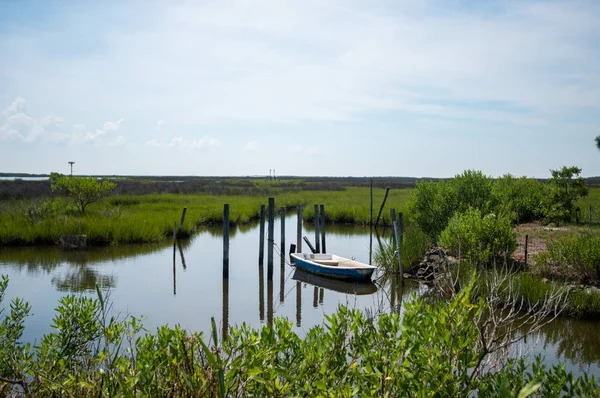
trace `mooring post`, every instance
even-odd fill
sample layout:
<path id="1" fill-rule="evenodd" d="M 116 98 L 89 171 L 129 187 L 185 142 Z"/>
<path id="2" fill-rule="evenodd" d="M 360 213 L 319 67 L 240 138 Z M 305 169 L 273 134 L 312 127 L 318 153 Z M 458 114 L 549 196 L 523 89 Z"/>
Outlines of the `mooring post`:
<path id="1" fill-rule="evenodd" d="M 319 234 L 320 236 L 319 215 L 319 207 L 316 203 L 314 206 L 314 216 L 315 236 L 315 243 L 316 253 L 320 253 L 321 252 L 320 247 L 320 239 Z"/>
<path id="2" fill-rule="evenodd" d="M 528 256 L 528 235 L 526 235 L 525 238 L 524 258 L 525 263 L 527 266 Z"/>
<path id="3" fill-rule="evenodd" d="M 260 233 L 259 240 L 259 264 L 263 264 L 264 262 L 264 249 L 265 227 L 265 205 L 261 205 L 260 210 L 260 222 L 259 235 Z"/>
<path id="4" fill-rule="evenodd" d="M 308 238 L 309 237 L 304 236 L 303 239 L 306 243 L 313 254 L 319 253 L 318 252 L 312 245 Z"/>
<path id="5" fill-rule="evenodd" d="M 285 295 L 285 290 L 284 292 L 285 286 L 285 267 L 283 263 L 282 264 L 280 268 L 280 289 L 279 300 L 282 305 L 284 303 Z"/>
<path id="6" fill-rule="evenodd" d="M 280 251 L 281 251 L 280 255 L 283 264 L 283 262 L 285 258 L 285 207 L 280 207 L 280 211 L 281 235 L 281 239 Z"/>
<path id="7" fill-rule="evenodd" d="M 290 262 L 293 266 L 293 258 L 291 256 L 292 253 L 296 253 L 296 245 L 294 244 L 290 244 L 289 255 L 290 253 Z"/>
<path id="8" fill-rule="evenodd" d="M 182 230 L 185 218 L 187 209 L 187 207 L 184 207 L 183 210 L 182 215 L 180 221 L 178 232 L 181 232 Z"/>
<path id="9" fill-rule="evenodd" d="M 326 253 L 326 241 L 325 220 L 325 211 L 324 204 L 320 204 L 320 216 L 321 236 L 321 243 L 322 253 Z"/>
<path id="10" fill-rule="evenodd" d="M 318 292 L 319 288 L 316 286 L 314 286 L 313 293 L 313 306 L 314 308 L 318 308 Z"/>
<path id="11" fill-rule="evenodd" d="M 389 185 L 386 189 L 382 203 L 378 212 L 378 214 L 374 225 L 375 225 L 376 228 L 378 224 L 383 210 L 389 193 L 390 189 Z"/>
<path id="12" fill-rule="evenodd" d="M 400 249 L 400 243 L 398 231 L 398 226 L 397 224 L 395 208 L 391 208 L 390 210 L 390 214 L 393 227 L 393 231 L 395 238 L 397 249 L 397 255 L 398 259 L 399 269 L 398 269 L 402 283 L 404 282 L 403 275 L 403 268 Z"/>
<path id="13" fill-rule="evenodd" d="M 273 282 L 272 278 L 267 280 L 267 322 L 270 327 L 274 326 L 273 325 L 274 303 L 274 289 Z"/>
<path id="14" fill-rule="evenodd" d="M 229 278 L 229 204 L 224 204 L 223 215 L 223 278 Z"/>
<path id="15" fill-rule="evenodd" d="M 274 212 L 275 202 L 274 198 L 269 198 L 268 201 L 268 253 L 267 276 L 267 280 L 272 280 L 273 276 L 273 262 L 274 240 Z"/>
<path id="16" fill-rule="evenodd" d="M 370 182 L 370 225 L 373 225 L 373 180 L 371 177 Z"/>
<path id="17" fill-rule="evenodd" d="M 302 238 L 303 216 L 303 210 L 301 205 L 298 205 L 297 210 L 297 237 L 296 248 L 298 253 L 302 253 Z"/>

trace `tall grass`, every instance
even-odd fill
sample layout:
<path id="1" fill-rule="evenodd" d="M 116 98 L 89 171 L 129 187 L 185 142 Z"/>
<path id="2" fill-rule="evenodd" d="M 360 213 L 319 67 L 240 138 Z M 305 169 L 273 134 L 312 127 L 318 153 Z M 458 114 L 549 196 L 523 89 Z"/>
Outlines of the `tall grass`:
<path id="1" fill-rule="evenodd" d="M 432 243 L 431 238 L 429 237 L 414 224 L 407 224 L 401 240 L 401 250 L 400 250 L 402 262 L 404 269 L 421 261 L 425 253 Z M 394 236 L 379 240 L 378 245 L 374 253 L 374 262 L 387 271 L 395 272 L 398 268 L 398 263 L 396 251 L 397 246 Z"/>
<path id="2" fill-rule="evenodd" d="M 600 236 L 588 234 L 577 234 L 579 235 L 566 236 L 547 242 L 547 252 L 538 253 L 534 256 L 536 267 L 539 272 L 545 276 L 558 277 L 565 279 L 584 281 L 600 281 Z"/>

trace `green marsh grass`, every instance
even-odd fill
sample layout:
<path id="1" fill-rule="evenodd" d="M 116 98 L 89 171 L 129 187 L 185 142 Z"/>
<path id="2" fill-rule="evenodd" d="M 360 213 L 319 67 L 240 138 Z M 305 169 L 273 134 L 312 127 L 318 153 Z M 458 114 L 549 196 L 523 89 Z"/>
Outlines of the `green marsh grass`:
<path id="1" fill-rule="evenodd" d="M 186 219 L 181 236 L 189 236 L 203 226 L 221 225 L 223 220 L 223 204 L 230 204 L 230 224 L 241 226 L 256 222 L 259 218 L 260 205 L 266 204 L 270 195 L 262 196 L 183 194 L 149 194 L 140 196 L 122 195 L 106 198 L 89 206 L 83 216 L 72 210 L 65 199 L 55 198 L 51 210 L 34 219 L 28 216 L 30 208 L 38 206 L 36 199 L 3 201 L 0 207 L 0 245 L 45 245 L 56 244 L 61 235 L 86 234 L 90 245 L 101 245 L 133 243 L 155 243 L 172 236 L 174 221 L 178 226 L 183 208 L 187 207 Z M 272 195 L 276 201 L 276 208 L 283 206 L 291 212 L 300 204 L 304 207 L 303 218 L 308 224 L 314 219 L 313 204 L 325 204 L 326 223 L 343 223 L 369 225 L 369 188 L 350 187 L 344 190 L 328 191 L 282 191 Z M 395 207 L 399 211 L 406 211 L 411 190 L 391 190 L 383 217 L 389 225 L 389 207 Z M 374 218 L 377 213 L 384 189 L 374 189 Z"/>
<path id="2" fill-rule="evenodd" d="M 409 223 L 405 228 L 403 239 L 401 242 L 401 255 L 403 267 L 405 270 L 412 265 L 420 262 L 432 243 L 431 237 L 429 237 L 415 225 Z M 374 262 L 385 270 L 392 272 L 396 272 L 398 268 L 398 263 L 396 251 L 396 242 L 393 236 L 378 239 L 376 248 L 374 252 Z"/>

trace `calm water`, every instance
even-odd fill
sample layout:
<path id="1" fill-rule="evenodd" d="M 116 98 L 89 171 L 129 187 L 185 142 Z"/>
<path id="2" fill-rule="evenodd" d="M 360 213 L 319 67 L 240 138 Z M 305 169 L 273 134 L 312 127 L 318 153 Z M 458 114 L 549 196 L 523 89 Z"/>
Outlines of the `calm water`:
<path id="1" fill-rule="evenodd" d="M 206 230 L 179 245 L 175 253 L 171 244 L 97 248 L 91 248 L 84 252 L 63 252 L 57 248 L 6 248 L 0 250 L 0 273 L 9 275 L 10 281 L 7 298 L 22 297 L 32 305 L 33 315 L 26 322 L 25 340 L 36 341 L 49 330 L 54 311 L 60 297 L 72 293 L 93 295 L 96 282 L 108 290 L 115 309 L 137 316 L 145 316 L 145 325 L 150 331 L 162 324 L 179 324 L 188 329 L 209 331 L 212 316 L 220 326 L 247 323 L 256 327 L 267 324 L 276 316 L 287 317 L 295 323 L 297 333 L 303 334 L 313 326 L 323 322 L 324 314 L 332 314 L 340 304 L 367 310 L 388 310 L 399 302 L 399 293 L 392 282 L 379 280 L 375 284 L 357 285 L 331 281 L 296 272 L 287 261 L 282 265 L 280 259 L 280 220 L 275 225 L 275 261 L 272 281 L 267 281 L 266 246 L 264 267 L 258 266 L 259 232 L 257 227 L 236 228 L 231 231 L 229 279 L 223 280 L 222 258 L 223 250 L 221 229 Z M 600 330 L 600 322 L 560 319 L 528 340 L 524 349 L 532 354 L 543 353 L 548 364 L 565 360 L 568 368 L 576 373 L 587 370 L 600 377 L 600 344 L 596 343 Z M 370 242 L 368 229 L 336 229 L 327 227 L 327 251 L 369 263 Z M 287 249 L 296 239 L 296 217 L 287 217 L 286 222 Z M 413 282 L 406 285 L 403 297 L 408 300 L 412 294 L 424 291 L 425 287 Z M 314 241 L 314 230 L 302 233 Z"/>

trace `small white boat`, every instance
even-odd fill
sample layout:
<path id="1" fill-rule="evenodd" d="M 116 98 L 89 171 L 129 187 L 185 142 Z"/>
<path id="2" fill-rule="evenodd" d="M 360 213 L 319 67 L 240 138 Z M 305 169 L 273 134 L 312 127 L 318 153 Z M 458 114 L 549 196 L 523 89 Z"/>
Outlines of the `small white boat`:
<path id="1" fill-rule="evenodd" d="M 319 275 L 347 281 L 360 281 L 371 280 L 371 276 L 377 267 L 332 254 L 319 254 L 297 253 L 291 253 L 290 255 L 293 259 L 297 268 Z"/>

